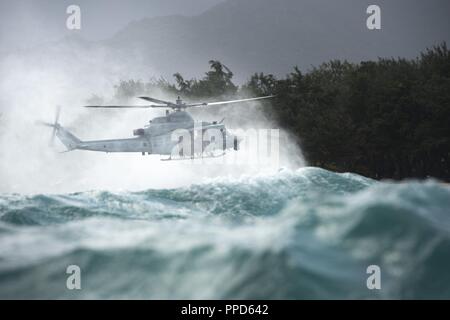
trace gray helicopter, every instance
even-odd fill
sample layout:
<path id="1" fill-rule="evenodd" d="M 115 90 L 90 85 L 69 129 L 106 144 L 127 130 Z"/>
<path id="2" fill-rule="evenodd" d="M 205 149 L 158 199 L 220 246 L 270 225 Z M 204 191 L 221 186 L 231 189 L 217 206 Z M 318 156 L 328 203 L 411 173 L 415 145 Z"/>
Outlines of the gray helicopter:
<path id="1" fill-rule="evenodd" d="M 138 97 L 154 104 L 149 105 L 133 106 L 116 105 L 102 106 L 84 106 L 88 108 L 122 108 L 126 109 L 135 108 L 161 108 L 172 109 L 173 111 L 166 110 L 165 116 L 153 118 L 148 125 L 133 131 L 134 138 L 104 140 L 82 141 L 58 123 L 60 111 L 58 108 L 55 123 L 42 123 L 53 128 L 52 141 L 56 135 L 66 148 L 66 152 L 74 150 L 84 150 L 110 153 L 115 152 L 139 152 L 143 155 L 148 154 L 169 155 L 168 159 L 161 160 L 170 160 L 203 157 L 211 157 L 223 155 L 227 149 L 239 150 L 240 138 L 228 132 L 223 124 L 223 120 L 210 122 L 195 121 L 185 109 L 195 107 L 224 105 L 272 98 L 273 96 L 260 97 L 216 102 L 190 103 L 184 103 L 179 96 L 175 103 L 148 97 Z M 215 151 L 221 151 L 219 155 Z"/>

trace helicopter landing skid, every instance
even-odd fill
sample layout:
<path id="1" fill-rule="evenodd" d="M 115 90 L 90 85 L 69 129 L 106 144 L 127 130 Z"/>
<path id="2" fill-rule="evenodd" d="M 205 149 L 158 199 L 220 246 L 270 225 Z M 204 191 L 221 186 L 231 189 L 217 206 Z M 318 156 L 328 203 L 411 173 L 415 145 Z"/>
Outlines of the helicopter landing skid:
<path id="1" fill-rule="evenodd" d="M 218 158 L 223 156 L 227 153 L 225 152 L 222 153 L 217 155 L 211 154 L 213 155 L 206 155 L 186 157 L 173 158 L 171 157 L 164 159 L 159 159 L 162 161 L 173 161 L 188 160 L 201 159 L 214 158 Z"/>

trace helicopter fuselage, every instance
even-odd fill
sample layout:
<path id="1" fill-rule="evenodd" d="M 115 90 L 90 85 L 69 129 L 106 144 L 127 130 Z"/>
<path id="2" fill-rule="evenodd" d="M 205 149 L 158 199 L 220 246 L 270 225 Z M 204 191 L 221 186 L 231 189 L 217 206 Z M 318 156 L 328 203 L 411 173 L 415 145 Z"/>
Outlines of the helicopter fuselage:
<path id="1" fill-rule="evenodd" d="M 182 152 L 192 155 L 199 152 L 202 153 L 208 145 L 210 150 L 219 149 L 224 150 L 232 148 L 238 150 L 238 139 L 226 131 L 225 126 L 216 122 L 195 122 L 191 116 L 185 111 L 175 111 L 163 117 L 158 117 L 151 120 L 149 124 L 143 128 L 135 129 L 132 133 L 137 137 L 124 139 L 95 140 L 91 141 L 81 141 L 63 127 L 58 124 L 56 126 L 56 135 L 69 150 L 84 150 L 110 153 L 117 152 L 138 152 L 144 154 L 148 154 L 171 155 L 175 152 Z M 187 142 L 187 148 L 185 143 L 183 151 L 181 144 Z M 189 152 L 185 151 L 190 148 Z M 214 141 L 214 145 L 210 144 Z"/>
<path id="2" fill-rule="evenodd" d="M 191 157 L 214 152 L 214 150 L 239 149 L 240 138 L 227 132 L 222 122 L 196 122 L 185 110 L 189 108 L 235 104 L 266 99 L 275 97 L 272 95 L 260 97 L 211 102 L 185 103 L 179 96 L 175 103 L 142 95 L 139 98 L 153 104 L 136 106 L 110 105 L 96 105 L 84 106 L 89 108 L 129 109 L 134 108 L 144 109 L 149 108 L 162 108 L 175 110 L 172 112 L 166 111 L 166 116 L 153 118 L 147 126 L 133 131 L 135 138 L 86 141 L 82 141 L 58 123 L 59 113 L 58 108 L 55 123 L 42 123 L 53 128 L 53 137 L 56 135 L 69 151 L 74 150 L 84 150 L 104 152 L 139 152 L 143 154 L 151 154 L 170 155 L 170 159 L 177 154 L 183 157 L 187 154 Z"/>

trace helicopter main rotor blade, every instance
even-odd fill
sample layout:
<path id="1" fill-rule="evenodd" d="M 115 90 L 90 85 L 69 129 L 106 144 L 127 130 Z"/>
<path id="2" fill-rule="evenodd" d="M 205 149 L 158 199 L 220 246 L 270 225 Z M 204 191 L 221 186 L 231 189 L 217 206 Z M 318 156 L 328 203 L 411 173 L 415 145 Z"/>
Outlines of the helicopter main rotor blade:
<path id="1" fill-rule="evenodd" d="M 56 134 L 58 123 L 60 115 L 61 110 L 61 106 L 57 106 L 56 110 L 55 121 L 53 127 L 52 134 L 50 142 L 50 145 L 53 147 Z"/>
<path id="2" fill-rule="evenodd" d="M 116 105 L 112 105 L 96 106 L 93 105 L 89 106 L 83 106 L 86 108 L 110 108 L 117 109 L 121 108 L 128 109 L 139 108 L 137 109 L 155 108 L 167 108 L 167 105 L 152 105 L 138 106 L 134 106 Z"/>
<path id="3" fill-rule="evenodd" d="M 173 105 L 175 104 L 172 102 L 157 99 L 145 96 L 140 96 L 142 97 L 138 97 L 141 99 L 152 102 L 160 104 Z"/>
<path id="4" fill-rule="evenodd" d="M 52 127 L 53 129 L 54 125 L 53 123 L 52 123 L 41 121 L 36 121 L 35 123 L 36 125 L 40 125 L 50 127 Z"/>
<path id="5" fill-rule="evenodd" d="M 56 108 L 55 121 L 55 123 L 54 121 L 55 125 L 58 124 L 60 116 L 61 110 L 61 106 L 58 105 Z"/>
<path id="6" fill-rule="evenodd" d="M 223 105 L 236 103 L 245 102 L 254 101 L 272 98 L 276 96 L 275 95 L 271 95 L 269 96 L 265 96 L 261 97 L 253 98 L 242 99 L 225 101 L 215 102 L 210 102 L 187 104 L 186 107 L 208 106 Z"/>

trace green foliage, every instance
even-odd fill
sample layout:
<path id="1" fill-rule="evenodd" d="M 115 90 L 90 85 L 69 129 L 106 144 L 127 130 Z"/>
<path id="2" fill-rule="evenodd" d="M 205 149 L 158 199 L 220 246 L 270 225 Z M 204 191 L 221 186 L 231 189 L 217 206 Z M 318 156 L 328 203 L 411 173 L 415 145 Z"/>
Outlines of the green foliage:
<path id="1" fill-rule="evenodd" d="M 258 96 L 264 96 L 272 94 L 277 84 L 276 78 L 272 75 L 265 75 L 262 73 L 255 73 L 250 79 L 247 83 L 242 86 L 242 91 L 249 91 Z"/>
<path id="2" fill-rule="evenodd" d="M 227 97 L 236 95 L 238 91 L 238 87 L 232 82 L 233 74 L 227 67 L 218 61 L 213 60 L 209 61 L 210 69 L 201 80 L 193 79 L 185 80 L 181 74 L 177 73 L 174 74 L 175 84 L 171 84 L 164 79 L 152 80 L 145 83 L 140 80 L 133 80 L 121 81 L 115 88 L 115 99 L 121 101 L 143 95 L 150 94 L 156 90 L 163 90 L 167 93 L 183 96 L 185 98 L 210 98 Z"/>
<path id="3" fill-rule="evenodd" d="M 250 80 L 247 86 L 254 87 L 253 93 L 273 93 L 278 94 L 270 114 L 284 127 L 286 127 L 300 139 L 303 150 L 310 164 L 335 170 L 356 172 L 375 178 L 437 177 L 449 181 L 450 177 L 450 54 L 445 43 L 426 51 L 417 60 L 393 59 L 380 59 L 375 62 L 362 62 L 358 64 L 336 61 L 325 63 L 303 75 L 297 68 L 285 79 L 277 81 L 270 91 L 265 83 L 272 81 L 272 76 L 259 75 Z"/>
<path id="4" fill-rule="evenodd" d="M 224 96 L 231 96 L 237 94 L 238 87 L 232 82 L 233 74 L 226 66 L 215 60 L 209 61 L 210 67 L 210 71 L 206 73 L 204 78 L 199 80 L 194 79 L 186 80 L 178 73 L 174 74 L 178 91 L 182 95 L 186 97 L 194 97 L 198 98 L 202 97 L 206 98 Z"/>
<path id="5" fill-rule="evenodd" d="M 161 78 L 156 80 L 152 79 L 145 83 L 140 80 L 129 80 L 125 81 L 123 80 L 117 85 L 115 85 L 115 92 L 114 96 L 115 100 L 121 101 L 125 101 L 129 99 L 144 95 L 155 90 L 165 90 L 166 92 L 173 93 L 177 94 L 178 92 L 174 85 L 171 84 L 164 79 Z"/>

